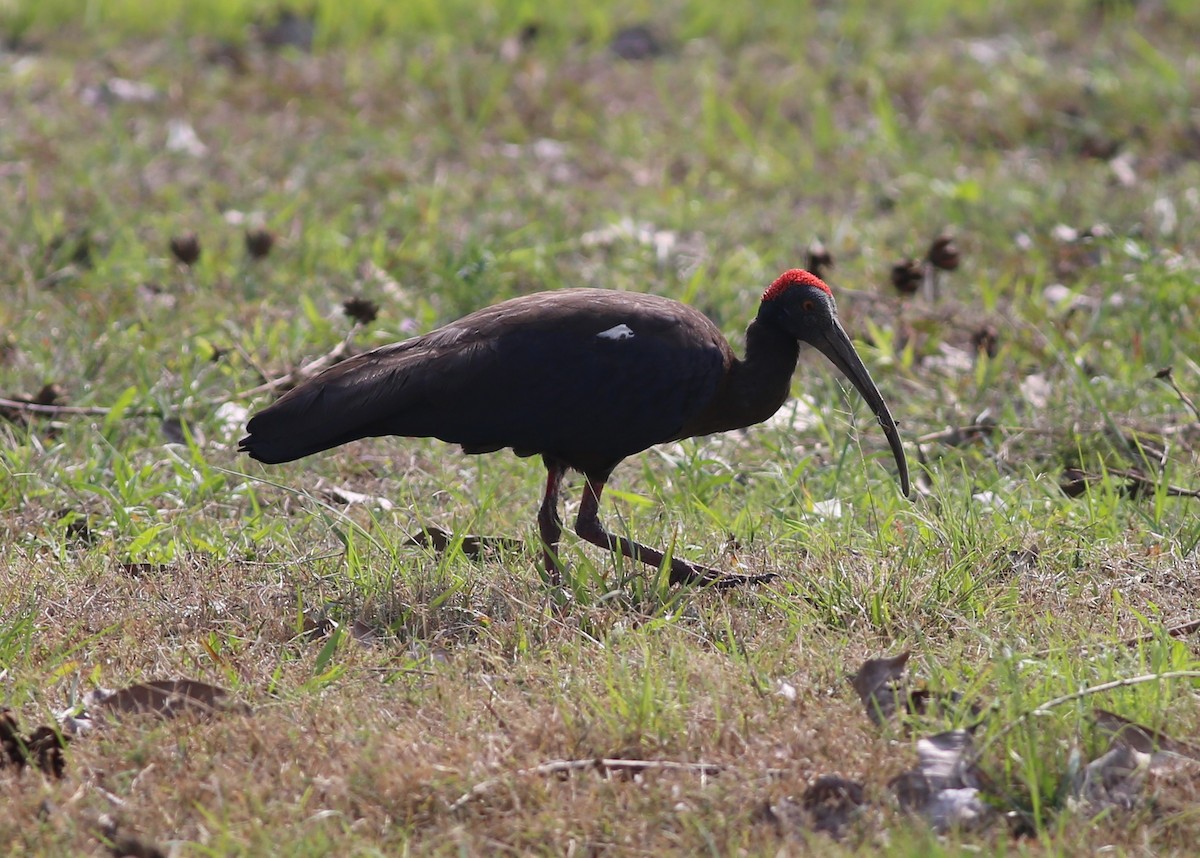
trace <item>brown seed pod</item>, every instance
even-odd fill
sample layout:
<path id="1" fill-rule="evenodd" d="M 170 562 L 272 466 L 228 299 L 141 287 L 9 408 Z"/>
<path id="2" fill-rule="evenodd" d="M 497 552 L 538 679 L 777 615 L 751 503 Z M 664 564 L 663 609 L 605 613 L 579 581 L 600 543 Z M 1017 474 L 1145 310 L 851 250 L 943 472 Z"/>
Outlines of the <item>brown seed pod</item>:
<path id="1" fill-rule="evenodd" d="M 364 325 L 370 324 L 377 318 L 379 311 L 378 304 L 368 299 L 356 296 L 345 300 L 342 305 L 345 315 L 357 322 Z"/>
<path id="2" fill-rule="evenodd" d="M 199 259 L 201 252 L 200 242 L 195 232 L 189 232 L 171 238 L 169 244 L 170 250 L 177 260 L 189 267 L 193 266 Z"/>
<path id="3" fill-rule="evenodd" d="M 270 254 L 275 241 L 275 236 L 270 230 L 260 227 L 247 229 L 245 236 L 245 245 L 248 255 L 254 259 L 261 259 Z"/>
<path id="4" fill-rule="evenodd" d="M 990 358 L 995 358 L 998 352 L 999 338 L 999 333 L 994 325 L 985 325 L 973 331 L 971 343 L 976 353 L 984 353 Z"/>
<path id="5" fill-rule="evenodd" d="M 897 263 L 891 268 L 891 283 L 900 292 L 907 295 L 916 294 L 924 279 L 924 270 L 922 264 L 917 259 L 909 258 Z"/>
<path id="6" fill-rule="evenodd" d="M 941 234 L 933 240 L 928 253 L 928 260 L 935 268 L 946 271 L 954 271 L 960 266 L 960 254 L 954 238 L 951 234 Z"/>
<path id="7" fill-rule="evenodd" d="M 820 239 L 814 239 L 807 249 L 807 269 L 818 277 L 823 277 L 826 269 L 833 268 L 834 264 L 831 254 Z"/>

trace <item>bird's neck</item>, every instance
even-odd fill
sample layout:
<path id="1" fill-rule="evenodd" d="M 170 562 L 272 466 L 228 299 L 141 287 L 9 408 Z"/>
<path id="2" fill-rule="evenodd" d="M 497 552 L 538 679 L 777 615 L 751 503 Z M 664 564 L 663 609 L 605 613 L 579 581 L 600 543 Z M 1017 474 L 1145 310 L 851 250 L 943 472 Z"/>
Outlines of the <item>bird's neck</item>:
<path id="1" fill-rule="evenodd" d="M 725 382 L 711 406 L 694 423 L 687 435 L 704 435 L 748 426 L 761 422 L 774 414 L 788 398 L 799 353 L 798 341 L 768 321 L 755 319 L 746 330 L 746 349 L 744 358 L 734 358 L 727 373 Z"/>

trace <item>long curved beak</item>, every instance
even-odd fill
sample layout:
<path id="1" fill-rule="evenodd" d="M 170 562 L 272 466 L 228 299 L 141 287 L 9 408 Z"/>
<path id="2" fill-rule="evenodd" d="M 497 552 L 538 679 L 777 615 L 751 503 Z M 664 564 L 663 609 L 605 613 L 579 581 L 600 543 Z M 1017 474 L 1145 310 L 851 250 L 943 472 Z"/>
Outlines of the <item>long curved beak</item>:
<path id="1" fill-rule="evenodd" d="M 911 497 L 907 462 L 897 426 L 884 400 L 856 351 L 849 337 L 835 316 L 829 329 L 821 336 L 813 337 L 809 342 L 820 351 L 850 380 L 874 412 L 885 434 L 897 464 L 902 493 L 907 497 Z"/>

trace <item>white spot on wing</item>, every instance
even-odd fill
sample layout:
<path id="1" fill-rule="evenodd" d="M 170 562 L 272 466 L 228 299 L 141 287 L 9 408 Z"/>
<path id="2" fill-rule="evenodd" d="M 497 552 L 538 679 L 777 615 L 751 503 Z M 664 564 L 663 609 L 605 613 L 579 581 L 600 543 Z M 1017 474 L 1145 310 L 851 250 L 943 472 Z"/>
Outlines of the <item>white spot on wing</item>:
<path id="1" fill-rule="evenodd" d="M 623 323 L 601 332 L 596 337 L 611 340 L 622 340 L 629 339 L 634 337 L 634 333 L 628 325 Z"/>

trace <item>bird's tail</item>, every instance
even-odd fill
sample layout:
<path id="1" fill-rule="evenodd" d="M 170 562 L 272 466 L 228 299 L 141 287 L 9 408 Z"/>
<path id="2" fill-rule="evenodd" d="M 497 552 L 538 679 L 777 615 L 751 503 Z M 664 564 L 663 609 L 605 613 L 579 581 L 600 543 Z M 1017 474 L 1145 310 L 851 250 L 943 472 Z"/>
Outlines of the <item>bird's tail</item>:
<path id="1" fill-rule="evenodd" d="M 277 464 L 291 461 L 344 444 L 369 434 L 353 424 L 347 424 L 344 411 L 340 414 L 331 413 L 324 400 L 325 389 L 316 385 L 307 385 L 293 390 L 251 418 L 247 425 L 247 435 L 240 440 L 238 450 L 265 464 Z"/>
<path id="2" fill-rule="evenodd" d="M 440 375 L 412 373 L 414 364 L 419 369 L 426 353 L 421 348 L 428 338 L 418 338 L 356 355 L 329 368 L 288 392 L 249 420 L 246 435 L 239 443 L 239 450 L 264 463 L 277 464 L 294 460 L 362 438 L 383 435 L 427 435 L 431 424 L 421 418 L 431 400 L 444 399 L 444 384 Z"/>

